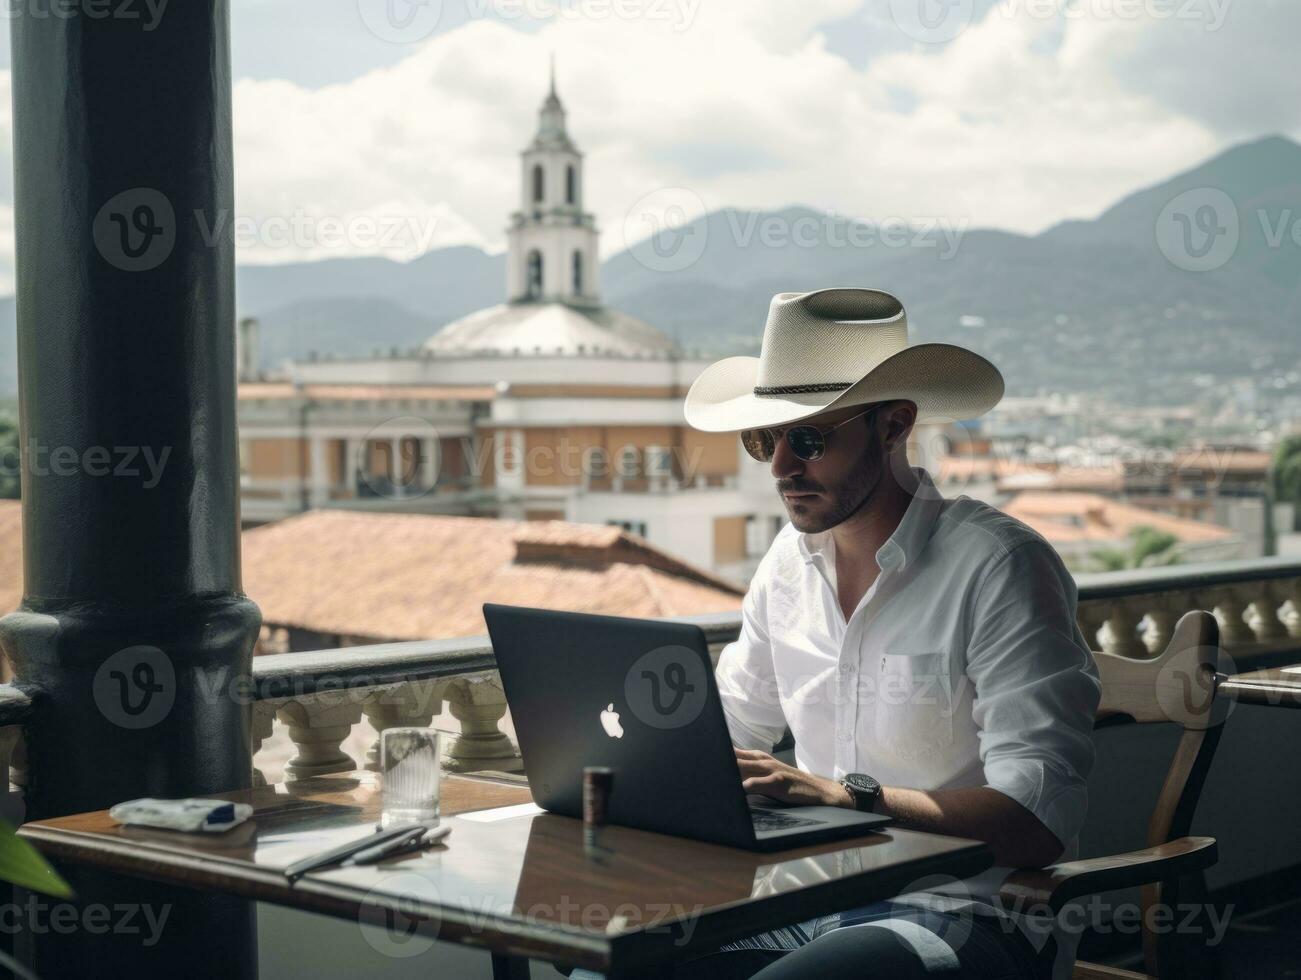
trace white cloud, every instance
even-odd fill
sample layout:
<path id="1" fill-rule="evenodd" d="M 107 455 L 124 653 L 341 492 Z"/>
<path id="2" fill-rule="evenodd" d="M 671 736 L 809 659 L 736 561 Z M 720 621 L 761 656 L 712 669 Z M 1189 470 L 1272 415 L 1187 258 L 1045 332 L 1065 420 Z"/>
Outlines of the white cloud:
<path id="1" fill-rule="evenodd" d="M 705 207 L 777 208 L 794 202 L 866 217 L 933 218 L 956 225 L 1038 231 L 1066 217 L 1091 216 L 1124 194 L 1199 162 L 1226 143 L 1212 121 L 1170 107 L 1168 79 L 1204 68 L 1207 40 L 1187 60 L 1153 34 L 1171 27 L 1152 18 L 1032 16 L 1028 0 L 1003 0 L 946 46 L 884 42 L 856 64 L 829 50 L 818 26 L 853 16 L 861 0 L 536 0 L 526 24 L 505 10 L 436 34 L 387 67 L 321 87 L 266 77 L 241 79 L 234 91 L 239 260 L 263 264 L 360 253 L 408 258 L 424 247 L 466 243 L 500 249 L 508 214 L 519 202 L 517 155 L 533 133 L 551 51 L 558 55 L 561 93 L 570 112 L 570 132 L 588 155 L 587 206 L 598 214 L 606 254 L 623 246 L 624 219 L 637 202 L 661 187 L 683 187 Z M 1228 39 L 1268 35 L 1239 23 L 1253 14 L 1239 4 L 1231 11 L 1237 29 L 1223 31 L 1225 60 L 1253 57 Z M 1135 81 L 1136 61 L 1159 49 L 1166 94 Z M 13 260 L 0 249 L 0 285 Z M 0 147 L 9 150 L 6 98 Z M 891 29 L 887 17 L 872 22 L 876 31 Z M 1102 0 L 1073 0 L 1081 10 Z"/>
<path id="2" fill-rule="evenodd" d="M 816 26 L 854 11 L 850 0 L 795 5 L 702 2 L 684 31 L 681 18 L 557 17 L 540 30 L 526 34 L 498 21 L 481 20 L 432 39 L 404 61 L 344 84 L 310 90 L 279 81 L 242 81 L 236 88 L 239 205 L 255 214 L 293 206 L 335 215 L 373 208 L 376 202 L 402 200 L 419 216 L 441 215 L 436 241 L 502 246 L 504 222 L 518 195 L 515 155 L 531 135 L 551 49 L 559 53 L 561 85 L 574 137 L 589 154 L 588 202 L 606 230 L 606 253 L 623 245 L 621 231 L 628 208 L 658 187 L 685 186 L 706 206 L 776 207 L 798 202 L 862 216 L 921 218 L 1036 232 L 1067 216 L 1090 216 L 1130 190 L 1194 163 L 1219 147 L 1211 131 L 1115 81 L 1109 65 L 1152 25 L 1114 18 L 1074 19 L 1062 25 L 1014 7 L 997 8 L 946 47 L 917 46 L 877 57 L 860 70 L 827 50 Z M 913 111 L 896 109 L 900 91 Z"/>
<path id="3" fill-rule="evenodd" d="M 886 185 L 903 200 L 916 200 L 918 186 L 935 189 L 922 208 L 934 207 L 941 214 L 968 217 L 972 224 L 1036 232 L 1066 217 L 1091 217 L 1123 195 L 1200 162 L 1221 147 L 1221 140 L 1201 123 L 1170 111 L 1140 89 L 1121 86 L 1112 72 L 1113 60 L 1125 55 L 1153 25 L 1145 22 L 1102 17 L 1062 21 L 1030 16 L 1024 7 L 998 6 L 939 53 L 917 50 L 878 58 L 865 72 L 871 78 L 901 86 L 916 101 L 917 111 L 894 130 L 902 138 L 885 142 L 879 163 Z M 1060 45 L 1048 43 L 1060 32 Z"/>

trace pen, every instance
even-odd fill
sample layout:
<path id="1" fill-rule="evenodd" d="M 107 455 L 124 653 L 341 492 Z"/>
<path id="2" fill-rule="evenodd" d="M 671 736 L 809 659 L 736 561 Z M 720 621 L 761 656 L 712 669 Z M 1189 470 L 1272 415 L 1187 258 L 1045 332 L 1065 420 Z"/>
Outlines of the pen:
<path id="1" fill-rule="evenodd" d="M 410 833 L 357 852 L 344 860 L 341 866 L 346 867 L 376 863 L 386 857 L 419 849 L 441 840 L 449 834 L 451 829 L 450 825 L 445 824 L 431 829 L 422 827 L 414 829 Z"/>
<path id="2" fill-rule="evenodd" d="M 418 830 L 422 833 L 428 828 L 420 824 L 407 824 L 377 831 L 359 839 L 348 842 L 294 863 L 285 868 L 284 874 L 291 882 L 307 872 L 341 861 L 357 853 L 374 847 L 394 839 L 407 837 Z"/>

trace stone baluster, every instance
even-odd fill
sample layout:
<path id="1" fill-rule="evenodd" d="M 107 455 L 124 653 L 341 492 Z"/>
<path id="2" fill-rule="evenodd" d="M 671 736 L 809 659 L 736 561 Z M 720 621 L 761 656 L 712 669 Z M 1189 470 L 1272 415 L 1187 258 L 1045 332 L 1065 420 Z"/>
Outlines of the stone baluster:
<path id="1" fill-rule="evenodd" d="M 1110 605 L 1105 626 L 1101 633 L 1103 651 L 1115 655 L 1141 659 L 1148 656 L 1148 651 L 1138 633 L 1138 624 L 1143 616 L 1143 609 L 1149 600 L 1145 597 L 1137 599 L 1114 600 Z"/>
<path id="2" fill-rule="evenodd" d="M 17 746 L 22 736 L 22 728 L 18 724 L 0 728 L 0 767 L 0 771 L 7 774 L 5 785 L 6 792 L 13 785 L 21 785 L 16 782 L 13 761 Z"/>
<path id="3" fill-rule="evenodd" d="M 21 729 L 11 751 L 9 764 L 10 784 L 21 790 L 26 788 L 28 781 L 28 770 L 27 753 L 24 734 Z"/>
<path id="4" fill-rule="evenodd" d="M 1147 606 L 1147 627 L 1142 638 L 1148 653 L 1154 656 L 1160 654 L 1169 644 L 1174 623 L 1186 611 L 1192 608 L 1190 598 L 1185 593 L 1164 593 L 1150 597 Z"/>
<path id="5" fill-rule="evenodd" d="M 1282 617 L 1282 601 L 1277 583 L 1267 580 L 1253 583 L 1248 608 L 1248 622 L 1256 640 L 1263 643 L 1278 641 L 1288 636 L 1288 628 Z"/>
<path id="6" fill-rule="evenodd" d="M 1224 586 L 1210 592 L 1209 595 L 1214 604 L 1214 611 L 1220 627 L 1220 644 L 1226 647 L 1240 646 L 1252 643 L 1256 637 L 1244 619 L 1246 604 L 1243 599 L 1240 586 Z"/>
<path id="7" fill-rule="evenodd" d="M 362 710 L 376 732 L 376 738 L 368 750 L 365 769 L 379 771 L 381 739 L 384 731 L 396 727 L 413 727 L 426 728 L 431 725 L 433 717 L 442 711 L 441 691 L 445 681 L 419 681 L 377 691 L 364 704 Z"/>
<path id="8" fill-rule="evenodd" d="M 496 771 L 521 772 L 523 768 L 518 748 L 498 726 L 508 707 L 499 676 L 495 673 L 457 677 L 448 684 L 444 693 L 450 712 L 461 724 L 461 733 L 454 737 L 445 754 L 445 767 L 452 772 Z"/>
<path id="9" fill-rule="evenodd" d="M 1301 579 L 1283 580 L 1279 587 L 1279 592 L 1287 598 L 1281 617 L 1285 624 L 1290 637 L 1301 637 Z"/>
<path id="10" fill-rule="evenodd" d="M 362 700 L 356 692 L 342 691 L 290 700 L 279 707 L 276 717 L 288 727 L 290 737 L 297 749 L 297 754 L 286 766 L 286 780 L 297 780 L 331 773 L 351 771 L 357 768 L 356 763 L 340 746 L 361 718 Z"/>
<path id="11" fill-rule="evenodd" d="M 250 736 L 251 754 L 253 763 L 252 774 L 253 786 L 266 786 L 265 777 L 256 762 L 256 758 L 265 740 L 272 735 L 277 706 L 274 702 L 259 702 L 253 704 L 251 714 L 251 729 Z"/>

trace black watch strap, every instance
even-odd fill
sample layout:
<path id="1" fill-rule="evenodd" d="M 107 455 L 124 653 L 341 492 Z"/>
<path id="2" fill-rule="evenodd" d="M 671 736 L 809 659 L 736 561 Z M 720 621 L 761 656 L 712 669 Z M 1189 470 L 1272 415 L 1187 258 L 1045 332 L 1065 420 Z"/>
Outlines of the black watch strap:
<path id="1" fill-rule="evenodd" d="M 859 773 L 852 773 L 846 775 L 842 781 L 843 785 L 853 799 L 856 810 L 864 812 L 874 812 L 876 804 L 881 793 L 881 786 L 879 782 L 870 776 Z"/>

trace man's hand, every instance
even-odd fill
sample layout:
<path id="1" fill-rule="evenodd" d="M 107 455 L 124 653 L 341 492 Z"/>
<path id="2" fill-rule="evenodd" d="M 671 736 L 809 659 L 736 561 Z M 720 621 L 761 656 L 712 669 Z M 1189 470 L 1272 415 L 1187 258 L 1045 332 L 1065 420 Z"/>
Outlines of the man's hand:
<path id="1" fill-rule="evenodd" d="M 788 765 L 761 751 L 737 748 L 735 752 L 745 792 L 764 795 L 792 805 L 827 805 L 853 807 L 853 801 L 845 787 L 833 780 L 808 773 Z"/>

